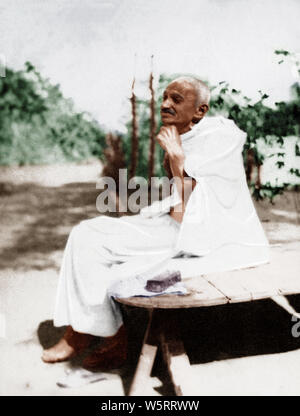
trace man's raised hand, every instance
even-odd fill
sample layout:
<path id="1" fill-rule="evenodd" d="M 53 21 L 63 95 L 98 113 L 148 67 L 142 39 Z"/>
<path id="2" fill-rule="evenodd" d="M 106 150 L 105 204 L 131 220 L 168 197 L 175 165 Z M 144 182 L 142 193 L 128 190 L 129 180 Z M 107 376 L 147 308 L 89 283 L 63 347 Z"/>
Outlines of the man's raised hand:
<path id="1" fill-rule="evenodd" d="M 180 137 L 177 128 L 173 125 L 171 126 L 162 126 L 156 138 L 157 141 L 162 148 L 167 152 L 171 159 L 172 158 L 180 158 L 184 157 L 183 149 L 182 149 Z"/>
<path id="2" fill-rule="evenodd" d="M 185 158 L 182 146 L 180 137 L 177 128 L 172 125 L 170 126 L 165 126 L 161 127 L 156 139 L 160 146 L 165 150 L 169 160 L 171 172 L 173 177 L 178 177 L 182 179 L 183 178 L 184 160 Z"/>

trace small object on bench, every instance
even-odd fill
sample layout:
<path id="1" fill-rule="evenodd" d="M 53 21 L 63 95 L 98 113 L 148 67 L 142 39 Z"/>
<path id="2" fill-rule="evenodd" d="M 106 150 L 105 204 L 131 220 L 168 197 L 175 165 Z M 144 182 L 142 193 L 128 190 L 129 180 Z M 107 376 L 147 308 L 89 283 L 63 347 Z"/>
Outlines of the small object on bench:
<path id="1" fill-rule="evenodd" d="M 148 291 L 156 293 L 159 293 L 166 290 L 169 287 L 180 281 L 181 281 L 181 275 L 180 271 L 169 271 L 169 270 L 156 276 L 155 277 L 148 280 L 147 281 L 145 288 Z"/>
<path id="2" fill-rule="evenodd" d="M 109 288 L 108 294 L 112 297 L 117 298 L 127 298 L 135 296 L 144 297 L 155 297 L 165 294 L 187 295 L 187 290 L 181 278 L 181 274 L 177 271 L 163 270 L 159 270 L 155 270 L 148 273 L 143 273 L 129 277 L 123 280 L 121 279 L 115 281 Z"/>

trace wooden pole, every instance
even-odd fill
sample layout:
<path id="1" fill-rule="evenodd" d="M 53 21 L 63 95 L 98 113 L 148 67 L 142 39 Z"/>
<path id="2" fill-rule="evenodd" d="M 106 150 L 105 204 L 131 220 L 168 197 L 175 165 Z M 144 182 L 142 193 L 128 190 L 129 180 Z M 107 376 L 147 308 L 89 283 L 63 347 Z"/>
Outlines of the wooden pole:
<path id="1" fill-rule="evenodd" d="M 149 81 L 149 87 L 151 95 L 150 104 L 150 134 L 149 157 L 148 180 L 150 184 L 151 179 L 154 175 L 155 153 L 155 134 L 156 130 L 155 109 L 155 97 L 153 85 L 153 54 L 151 57 L 151 69 Z"/>
<path id="2" fill-rule="evenodd" d="M 136 101 L 136 97 L 134 92 L 135 82 L 135 73 L 134 75 L 132 85 L 132 92 L 130 102 L 131 100 L 132 116 L 132 126 L 131 147 L 131 162 L 130 167 L 129 178 L 135 177 L 136 173 L 137 164 L 138 152 L 138 126 L 137 122 Z"/>

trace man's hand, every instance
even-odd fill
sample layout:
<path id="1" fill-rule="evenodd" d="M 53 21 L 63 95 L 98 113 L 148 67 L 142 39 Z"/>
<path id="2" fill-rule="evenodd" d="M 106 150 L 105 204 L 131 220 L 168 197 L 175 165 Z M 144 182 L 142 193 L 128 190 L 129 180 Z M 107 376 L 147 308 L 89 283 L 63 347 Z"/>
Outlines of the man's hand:
<path id="1" fill-rule="evenodd" d="M 157 141 L 162 148 L 166 151 L 170 164 L 173 176 L 183 177 L 184 155 L 179 134 L 175 126 L 162 126 L 157 136 Z"/>
<path id="2" fill-rule="evenodd" d="M 176 221 L 181 222 L 184 214 L 186 201 L 187 201 L 195 185 L 194 179 L 192 179 L 192 184 L 189 182 L 185 183 L 185 176 L 187 176 L 184 170 L 184 162 L 185 158 L 181 143 L 180 137 L 176 127 L 174 126 L 163 126 L 160 130 L 157 136 L 157 140 L 160 145 L 165 151 L 164 166 L 168 174 L 169 178 L 173 177 L 182 202 L 170 209 L 170 214 Z"/>
<path id="3" fill-rule="evenodd" d="M 173 126 L 162 126 L 158 134 L 156 139 L 159 144 L 168 154 L 170 158 L 184 156 L 183 149 L 182 149 L 180 137 L 176 127 L 172 125 Z"/>

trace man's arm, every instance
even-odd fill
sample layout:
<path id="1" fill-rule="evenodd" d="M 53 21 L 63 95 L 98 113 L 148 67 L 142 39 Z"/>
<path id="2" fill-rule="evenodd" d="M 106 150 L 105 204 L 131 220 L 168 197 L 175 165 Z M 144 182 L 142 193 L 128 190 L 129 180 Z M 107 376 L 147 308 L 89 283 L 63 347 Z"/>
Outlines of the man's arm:
<path id="1" fill-rule="evenodd" d="M 170 172 L 173 177 L 176 188 L 181 199 L 181 203 L 180 203 L 170 210 L 170 215 L 179 222 L 181 222 L 184 214 L 185 206 L 192 190 L 196 184 L 195 180 L 190 178 L 184 171 L 184 162 L 185 158 L 181 143 L 180 137 L 175 126 L 168 127 L 162 127 L 157 137 L 157 140 L 160 145 L 166 152 L 165 159 L 166 165 L 170 167 Z"/>
<path id="2" fill-rule="evenodd" d="M 165 152 L 163 162 L 163 166 L 167 175 L 169 179 L 172 179 L 173 176 L 172 173 L 170 166 L 170 164 L 168 154 L 169 153 Z"/>

